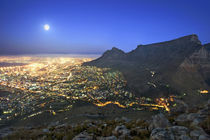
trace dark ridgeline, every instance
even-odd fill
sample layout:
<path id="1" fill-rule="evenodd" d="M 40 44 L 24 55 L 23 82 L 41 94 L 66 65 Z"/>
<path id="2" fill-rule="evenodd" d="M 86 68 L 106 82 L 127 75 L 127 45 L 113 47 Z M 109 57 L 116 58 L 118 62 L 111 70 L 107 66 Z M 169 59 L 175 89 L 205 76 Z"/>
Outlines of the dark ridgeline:
<path id="1" fill-rule="evenodd" d="M 108 67 L 119 70 L 123 73 L 125 77 L 128 82 L 128 87 L 132 90 L 138 95 L 151 96 L 161 96 L 167 94 L 188 93 L 192 93 L 196 92 L 200 89 L 210 89 L 210 44 L 202 45 L 197 36 L 198 35 L 192 35 L 186 36 L 173 40 L 165 42 L 157 43 L 146 45 L 140 45 L 134 50 L 130 52 L 126 53 L 114 47 L 110 50 L 106 51 L 101 57 L 93 61 L 84 63 L 83 65 L 87 66 Z"/>

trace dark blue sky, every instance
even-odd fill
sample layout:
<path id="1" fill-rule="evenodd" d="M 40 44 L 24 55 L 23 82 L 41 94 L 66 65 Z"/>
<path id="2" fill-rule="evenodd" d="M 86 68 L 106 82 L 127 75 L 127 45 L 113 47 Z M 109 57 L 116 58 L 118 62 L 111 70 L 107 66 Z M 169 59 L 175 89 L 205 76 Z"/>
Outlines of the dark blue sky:
<path id="1" fill-rule="evenodd" d="M 100 53 L 115 46 L 127 52 L 133 49 L 135 49 L 138 44 L 146 44 L 170 40 L 179 37 L 191 34 L 197 34 L 202 42 L 203 44 L 210 42 L 210 0 L 55 0 L 0 0 L 0 54 L 42 53 Z M 43 30 L 43 24 L 49 24 L 52 28 L 48 31 Z"/>

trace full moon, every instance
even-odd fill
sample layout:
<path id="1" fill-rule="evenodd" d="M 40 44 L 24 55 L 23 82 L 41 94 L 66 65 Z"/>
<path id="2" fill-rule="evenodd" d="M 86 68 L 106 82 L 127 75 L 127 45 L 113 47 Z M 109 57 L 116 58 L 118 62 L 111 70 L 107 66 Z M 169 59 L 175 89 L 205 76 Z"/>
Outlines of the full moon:
<path id="1" fill-rule="evenodd" d="M 47 24 L 44 25 L 44 30 L 48 31 L 50 28 L 51 27 Z"/>

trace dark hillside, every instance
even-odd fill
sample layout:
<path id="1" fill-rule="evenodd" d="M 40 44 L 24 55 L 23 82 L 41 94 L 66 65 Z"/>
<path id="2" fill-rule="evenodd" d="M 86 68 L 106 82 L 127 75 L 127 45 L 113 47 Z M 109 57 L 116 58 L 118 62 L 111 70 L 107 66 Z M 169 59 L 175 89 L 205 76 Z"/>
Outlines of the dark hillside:
<path id="1" fill-rule="evenodd" d="M 137 95 L 143 95 L 145 96 L 150 95 L 154 96 L 163 89 L 168 89 L 163 91 L 164 92 L 173 91 L 174 93 L 191 92 L 197 92 L 197 90 L 205 88 L 209 89 L 208 84 L 210 80 L 207 78 L 209 74 L 210 67 L 206 67 L 210 63 L 209 59 L 210 57 L 209 53 L 210 48 L 209 44 L 202 46 L 201 43 L 196 35 L 189 35 L 173 40 L 165 42 L 157 43 L 146 45 L 140 45 L 134 50 L 128 53 L 124 53 L 123 51 L 116 48 L 111 48 L 113 49 L 107 51 L 99 58 L 90 62 L 85 63 L 82 65 L 87 65 L 101 67 L 110 67 L 114 69 L 120 70 L 124 75 L 128 83 L 129 88 L 133 90 Z M 189 71 L 188 65 L 190 66 L 191 71 Z M 187 62 L 193 62 L 193 65 Z"/>

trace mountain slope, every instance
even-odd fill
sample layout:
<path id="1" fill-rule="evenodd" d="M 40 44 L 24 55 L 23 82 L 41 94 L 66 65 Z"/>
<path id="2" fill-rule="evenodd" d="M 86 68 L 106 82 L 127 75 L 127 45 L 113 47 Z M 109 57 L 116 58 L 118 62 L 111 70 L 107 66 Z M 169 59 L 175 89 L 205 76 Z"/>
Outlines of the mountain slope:
<path id="1" fill-rule="evenodd" d="M 124 75 L 128 83 L 129 88 L 134 91 L 138 95 L 142 95 L 155 96 L 158 92 L 158 95 L 163 94 L 167 94 L 171 92 L 191 92 L 196 91 L 199 89 L 208 88 L 208 78 L 210 67 L 210 54 L 210 45 L 208 44 L 202 47 L 201 43 L 196 35 L 189 35 L 173 40 L 165 42 L 157 43 L 146 45 L 140 45 L 134 50 L 128 53 L 125 53 L 117 48 L 113 48 L 107 51 L 99 58 L 90 62 L 84 63 L 83 65 L 95 66 L 100 67 L 110 67 L 114 69 L 120 70 Z"/>

